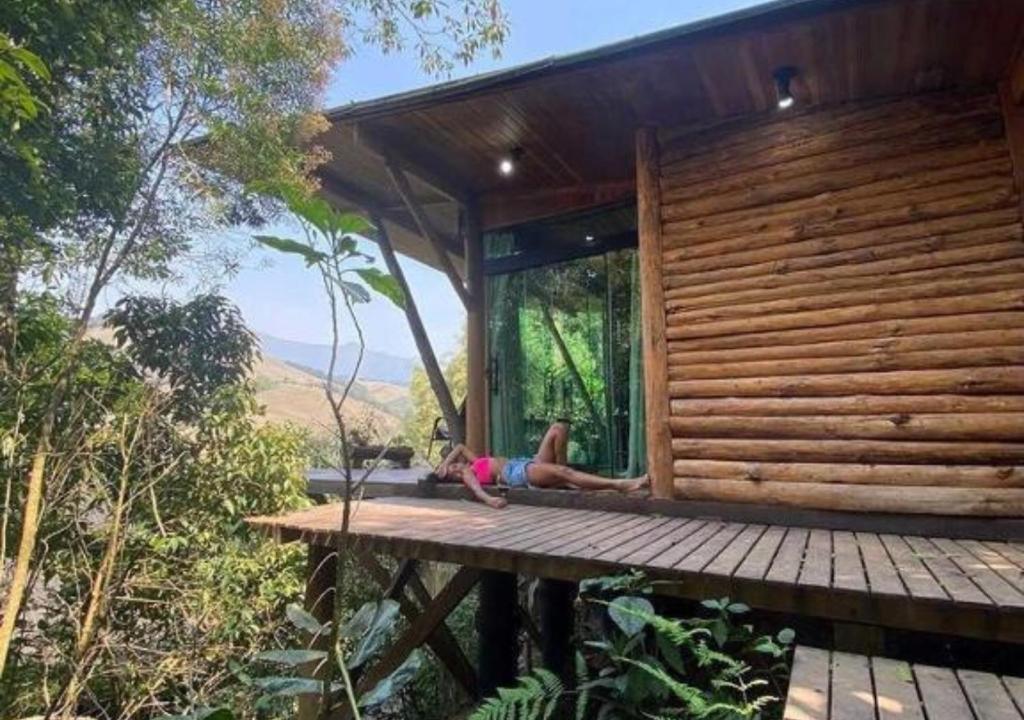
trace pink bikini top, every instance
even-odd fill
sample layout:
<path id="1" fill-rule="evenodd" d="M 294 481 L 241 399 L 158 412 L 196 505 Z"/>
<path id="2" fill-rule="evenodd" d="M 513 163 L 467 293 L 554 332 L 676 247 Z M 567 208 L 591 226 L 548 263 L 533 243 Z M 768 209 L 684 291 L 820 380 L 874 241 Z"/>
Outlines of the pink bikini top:
<path id="1" fill-rule="evenodd" d="M 492 472 L 492 458 L 489 456 L 480 456 L 471 463 L 471 467 L 480 485 L 489 485 L 494 483 Z"/>

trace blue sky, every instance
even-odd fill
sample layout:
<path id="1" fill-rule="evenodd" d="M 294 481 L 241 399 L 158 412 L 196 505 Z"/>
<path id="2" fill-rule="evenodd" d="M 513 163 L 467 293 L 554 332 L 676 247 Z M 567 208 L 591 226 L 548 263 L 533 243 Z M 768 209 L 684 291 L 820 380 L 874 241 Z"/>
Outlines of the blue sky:
<path id="1" fill-rule="evenodd" d="M 499 60 L 484 56 L 470 67 L 458 69 L 452 77 L 461 77 L 590 48 L 705 17 L 721 14 L 759 3 L 752 0 L 511 0 L 504 0 L 503 5 L 510 18 L 511 32 Z M 300 262 L 257 251 L 247 259 L 244 269 L 222 289 L 239 306 L 251 328 L 290 340 L 323 344 L 330 335 L 325 301 L 312 275 Z M 358 47 L 355 55 L 338 67 L 327 94 L 327 106 L 376 97 L 428 85 L 436 80 L 421 72 L 413 52 L 387 56 L 372 48 Z M 453 352 L 465 320 L 458 301 L 443 275 L 414 261 L 403 258 L 403 265 L 435 349 L 443 356 Z M 385 300 L 377 299 L 360 309 L 368 348 L 403 356 L 416 356 L 416 349 L 401 312 Z M 366 250 L 375 255 L 372 244 Z"/>

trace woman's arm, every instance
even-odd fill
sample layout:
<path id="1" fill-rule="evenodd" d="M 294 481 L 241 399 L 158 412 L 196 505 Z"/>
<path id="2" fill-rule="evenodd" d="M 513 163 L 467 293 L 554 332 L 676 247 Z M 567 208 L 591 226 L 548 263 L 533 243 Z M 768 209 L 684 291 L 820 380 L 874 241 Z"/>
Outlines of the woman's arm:
<path id="1" fill-rule="evenodd" d="M 460 443 L 454 446 L 452 449 L 442 462 L 440 466 L 446 466 L 455 461 L 461 456 L 468 462 L 472 462 L 477 459 L 476 454 L 469 450 L 465 445 Z"/>
<path id="2" fill-rule="evenodd" d="M 504 508 L 508 502 L 502 497 L 491 496 L 483 490 L 475 474 L 471 468 L 466 468 L 461 477 L 463 483 L 470 491 L 476 499 L 496 509 Z"/>

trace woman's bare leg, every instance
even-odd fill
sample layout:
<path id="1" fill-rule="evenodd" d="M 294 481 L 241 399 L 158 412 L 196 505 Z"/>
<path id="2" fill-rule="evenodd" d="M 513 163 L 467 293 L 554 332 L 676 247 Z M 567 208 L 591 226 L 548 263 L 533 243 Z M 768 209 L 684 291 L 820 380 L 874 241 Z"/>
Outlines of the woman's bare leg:
<path id="1" fill-rule="evenodd" d="M 625 479 L 611 479 L 583 472 L 557 464 L 539 461 L 530 464 L 527 469 L 527 476 L 532 486 L 540 488 L 564 488 L 569 487 L 584 490 L 614 490 L 624 493 L 632 492 L 647 486 L 649 482 L 646 475 L 635 478 Z"/>
<path id="2" fill-rule="evenodd" d="M 534 460 L 539 463 L 549 463 L 563 465 L 567 465 L 567 449 L 569 429 L 566 423 L 556 422 L 549 427 L 541 442 Z"/>

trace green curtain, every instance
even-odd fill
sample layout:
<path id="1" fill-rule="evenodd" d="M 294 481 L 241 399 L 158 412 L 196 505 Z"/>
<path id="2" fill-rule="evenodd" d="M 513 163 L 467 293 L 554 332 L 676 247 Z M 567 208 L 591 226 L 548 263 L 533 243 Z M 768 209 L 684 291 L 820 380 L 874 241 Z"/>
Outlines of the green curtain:
<path id="1" fill-rule="evenodd" d="M 525 301 L 522 278 L 515 274 L 490 276 L 488 280 L 489 315 L 488 344 L 491 381 L 490 425 L 491 453 L 502 456 L 514 456 L 522 454 L 520 446 L 525 435 L 524 381 L 519 322 L 519 309 Z M 489 236 L 490 250 L 499 255 L 512 251 L 515 239 L 513 234 L 494 234 Z"/>
<path id="2" fill-rule="evenodd" d="M 631 262 L 630 351 L 629 358 L 629 426 L 626 476 L 636 476 L 646 472 L 646 445 L 645 422 L 643 366 L 641 342 L 641 307 L 639 281 L 639 263 L 637 253 L 633 252 Z"/>

